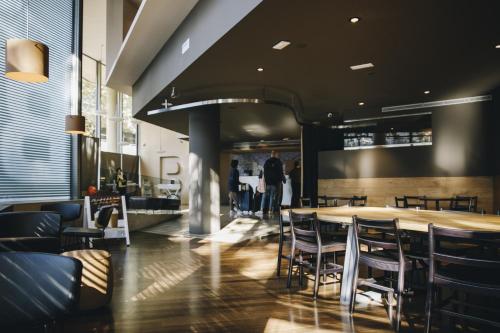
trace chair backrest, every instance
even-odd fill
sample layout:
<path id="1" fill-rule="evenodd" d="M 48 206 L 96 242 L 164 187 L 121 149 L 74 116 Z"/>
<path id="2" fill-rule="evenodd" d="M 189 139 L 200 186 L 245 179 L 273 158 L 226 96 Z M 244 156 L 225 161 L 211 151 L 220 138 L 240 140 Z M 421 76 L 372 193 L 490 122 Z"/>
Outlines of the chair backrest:
<path id="1" fill-rule="evenodd" d="M 366 206 L 367 204 L 367 196 L 353 196 L 351 200 L 351 206 Z"/>
<path id="2" fill-rule="evenodd" d="M 332 196 L 325 196 L 325 207 L 333 207 L 348 206 L 352 206 L 354 197 L 350 197 Z"/>
<path id="3" fill-rule="evenodd" d="M 430 223 L 428 227 L 430 266 L 430 273 L 433 274 L 437 265 L 444 264 L 453 264 L 471 269 L 484 268 L 492 272 L 498 272 L 500 269 L 500 259 L 498 256 L 498 249 L 500 245 L 500 232 L 477 231 L 453 229 L 437 227 Z M 467 251 L 467 254 L 455 251 L 457 243 L 461 247 L 465 247 L 469 244 L 477 247 L 478 243 L 485 247 L 491 247 L 493 251 L 485 251 L 484 248 L 477 251 Z"/>
<path id="4" fill-rule="evenodd" d="M 402 246 L 398 219 L 396 218 L 392 220 L 376 220 L 360 218 L 355 215 L 353 217 L 354 239 L 359 252 L 361 253 L 361 245 L 366 245 L 375 248 L 380 248 L 388 250 L 397 250 L 400 261 L 403 260 L 403 250 Z"/>
<path id="5" fill-rule="evenodd" d="M 425 200 L 426 196 L 405 196 L 403 197 L 404 201 L 404 207 L 407 208 L 414 208 L 427 209 L 427 201 Z"/>
<path id="6" fill-rule="evenodd" d="M 450 210 L 457 211 L 473 212 L 477 212 L 477 205 L 478 197 L 476 196 L 456 196 L 451 200 L 450 205 Z"/>
<path id="7" fill-rule="evenodd" d="M 59 237 L 61 229 L 61 215 L 53 212 L 43 212 L 37 211 L 35 212 L 14 212 L 0 213 L 0 237 Z"/>
<path id="8" fill-rule="evenodd" d="M 82 206 L 80 203 L 68 202 L 59 202 L 57 203 L 53 203 L 43 204 L 41 207 L 41 211 L 48 211 L 55 212 L 61 214 L 62 222 L 66 222 L 73 221 L 79 218 L 81 214 Z"/>
<path id="9" fill-rule="evenodd" d="M 105 205 L 107 206 L 102 206 L 100 207 L 98 216 L 95 223 L 98 228 L 104 229 L 107 227 L 110 221 L 113 211 L 115 207 L 114 205 Z"/>
<path id="10" fill-rule="evenodd" d="M 325 207 L 327 207 L 327 196 L 325 195 L 321 195 L 323 196 L 318 196 L 317 201 L 318 201 L 318 205 L 316 205 L 320 208 Z"/>
<path id="11" fill-rule="evenodd" d="M 301 197 L 300 200 L 300 206 L 304 208 L 312 208 L 312 202 L 311 198 Z M 319 201 L 319 196 L 318 199 Z"/>
<path id="12" fill-rule="evenodd" d="M 289 219 L 292 238 L 293 243 L 298 240 L 316 246 L 321 247 L 321 238 L 320 234 L 319 223 L 317 219 L 317 215 L 315 212 L 306 214 L 302 214 L 294 213 L 291 209 L 289 212 Z"/>
<path id="13" fill-rule="evenodd" d="M 405 205 L 405 201 L 404 197 L 395 197 L 395 207 L 398 208 L 406 208 Z"/>
<path id="14" fill-rule="evenodd" d="M 20 326 L 46 323 L 72 313 L 76 309 L 79 299 L 82 270 L 82 263 L 76 259 L 52 254 L 21 252 L 13 252 L 11 253 L 0 253 L 0 265 L 1 269 L 0 282 L 0 327 L 11 327 L 11 331 L 23 331 Z"/>

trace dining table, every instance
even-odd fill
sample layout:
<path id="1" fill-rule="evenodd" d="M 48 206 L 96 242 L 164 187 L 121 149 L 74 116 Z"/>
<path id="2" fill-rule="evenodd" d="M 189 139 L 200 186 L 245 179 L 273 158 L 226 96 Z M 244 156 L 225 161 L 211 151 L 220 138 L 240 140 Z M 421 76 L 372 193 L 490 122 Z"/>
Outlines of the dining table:
<path id="1" fill-rule="evenodd" d="M 350 303 L 351 296 L 355 289 L 353 285 L 355 277 L 358 273 L 357 258 L 359 255 L 359 250 L 354 242 L 352 223 L 353 216 L 357 216 L 361 218 L 380 220 L 398 219 L 398 225 L 400 229 L 404 230 L 427 233 L 429 224 L 439 227 L 455 229 L 481 231 L 500 232 L 500 216 L 494 215 L 452 211 L 443 210 L 439 211 L 408 208 L 382 207 L 346 207 L 298 208 L 291 209 L 293 212 L 303 214 L 316 212 L 318 220 L 324 223 L 334 223 L 348 226 L 348 232 L 345 257 L 343 268 L 340 303 L 348 305 Z M 281 217 L 284 221 L 288 221 L 290 209 L 281 210 Z"/>

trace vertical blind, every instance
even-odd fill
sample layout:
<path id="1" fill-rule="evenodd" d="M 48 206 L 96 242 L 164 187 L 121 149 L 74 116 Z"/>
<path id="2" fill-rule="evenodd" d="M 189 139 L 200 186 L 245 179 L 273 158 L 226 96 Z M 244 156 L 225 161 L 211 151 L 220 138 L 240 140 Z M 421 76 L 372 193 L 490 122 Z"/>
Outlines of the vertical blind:
<path id="1" fill-rule="evenodd" d="M 18 0 L 0 1 L 0 158 L 0 203 L 36 199 L 55 199 L 70 198 L 70 165 L 71 161 L 70 136 L 64 132 L 65 115 L 69 114 L 71 109 L 71 71 L 73 28 L 73 0 L 49 0 L 29 2 L 29 38 L 46 44 L 49 48 L 49 82 L 40 84 L 16 82 L 5 77 L 5 40 L 11 38 L 26 38 L 26 1 Z"/>

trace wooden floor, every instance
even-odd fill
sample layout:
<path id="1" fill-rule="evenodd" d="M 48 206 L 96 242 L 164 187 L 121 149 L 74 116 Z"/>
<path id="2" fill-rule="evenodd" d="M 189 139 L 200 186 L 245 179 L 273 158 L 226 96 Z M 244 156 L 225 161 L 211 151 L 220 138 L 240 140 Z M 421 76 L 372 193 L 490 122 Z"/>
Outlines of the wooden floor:
<path id="1" fill-rule="evenodd" d="M 233 245 L 140 232 L 134 232 L 132 236 L 132 244 L 129 248 L 116 244 L 112 249 L 115 283 L 112 303 L 108 309 L 80 315 L 64 323 L 64 332 L 282 332 L 392 332 L 385 308 L 378 305 L 360 304 L 352 318 L 344 307 L 339 305 L 339 285 L 321 286 L 319 300 L 313 303 L 311 288 L 298 289 L 296 278 L 292 290 L 285 289 L 286 275 L 284 268 L 281 279 L 275 276 L 277 241 L 275 237 L 264 240 L 247 241 Z M 421 317 L 412 331 L 421 331 Z"/>

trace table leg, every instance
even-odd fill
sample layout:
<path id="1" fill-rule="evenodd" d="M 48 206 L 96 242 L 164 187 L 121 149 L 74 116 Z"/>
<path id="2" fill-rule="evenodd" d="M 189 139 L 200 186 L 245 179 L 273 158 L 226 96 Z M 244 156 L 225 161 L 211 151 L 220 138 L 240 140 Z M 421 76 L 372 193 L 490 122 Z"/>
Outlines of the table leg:
<path id="1" fill-rule="evenodd" d="M 353 289 L 353 285 L 357 272 L 357 262 L 356 258 L 357 254 L 357 248 L 355 243 L 353 234 L 354 232 L 353 226 L 349 224 L 345 256 L 344 260 L 342 280 L 341 291 L 340 303 L 345 305 L 349 305 L 350 303 L 352 293 L 356 291 Z"/>

